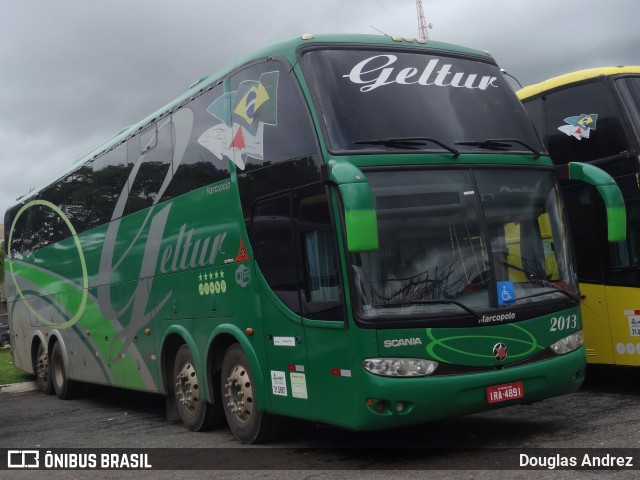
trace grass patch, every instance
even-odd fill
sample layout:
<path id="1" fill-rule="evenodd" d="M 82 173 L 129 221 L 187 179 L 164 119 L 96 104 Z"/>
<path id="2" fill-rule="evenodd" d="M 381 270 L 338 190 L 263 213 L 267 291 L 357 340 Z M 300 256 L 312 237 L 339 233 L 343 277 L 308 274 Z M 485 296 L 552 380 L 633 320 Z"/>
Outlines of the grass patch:
<path id="1" fill-rule="evenodd" d="M 7 347 L 0 348 L 0 385 L 3 385 L 30 381 L 34 379 L 33 375 L 29 375 L 14 367 L 11 352 L 11 348 L 7 346 Z"/>

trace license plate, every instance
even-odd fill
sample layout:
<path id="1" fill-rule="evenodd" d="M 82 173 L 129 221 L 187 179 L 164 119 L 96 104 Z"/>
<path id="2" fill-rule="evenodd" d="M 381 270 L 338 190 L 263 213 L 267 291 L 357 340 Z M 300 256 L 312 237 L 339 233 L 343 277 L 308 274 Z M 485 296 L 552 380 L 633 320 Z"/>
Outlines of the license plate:
<path id="1" fill-rule="evenodd" d="M 524 396 L 524 389 L 521 381 L 516 382 L 486 387 L 487 402 L 491 404 L 523 398 Z"/>

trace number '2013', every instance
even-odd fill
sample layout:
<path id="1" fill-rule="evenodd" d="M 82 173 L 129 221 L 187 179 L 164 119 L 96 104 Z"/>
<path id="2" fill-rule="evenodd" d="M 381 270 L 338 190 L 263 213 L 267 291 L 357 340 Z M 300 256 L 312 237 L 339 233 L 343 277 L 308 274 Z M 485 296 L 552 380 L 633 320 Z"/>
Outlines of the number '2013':
<path id="1" fill-rule="evenodd" d="M 562 316 L 558 317 L 552 317 L 550 320 L 550 332 L 567 330 L 577 328 L 577 314 L 573 314 L 566 317 Z"/>

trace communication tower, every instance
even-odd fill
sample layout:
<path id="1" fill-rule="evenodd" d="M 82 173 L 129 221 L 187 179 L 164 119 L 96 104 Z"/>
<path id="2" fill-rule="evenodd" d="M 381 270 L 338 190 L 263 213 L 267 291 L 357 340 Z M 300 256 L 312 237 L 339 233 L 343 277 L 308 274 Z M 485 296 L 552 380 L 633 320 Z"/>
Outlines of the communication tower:
<path id="1" fill-rule="evenodd" d="M 432 23 L 427 24 L 425 18 L 422 4 L 422 0 L 416 0 L 416 4 L 418 23 L 418 36 L 420 40 L 427 41 L 428 39 L 428 29 L 432 29 Z"/>

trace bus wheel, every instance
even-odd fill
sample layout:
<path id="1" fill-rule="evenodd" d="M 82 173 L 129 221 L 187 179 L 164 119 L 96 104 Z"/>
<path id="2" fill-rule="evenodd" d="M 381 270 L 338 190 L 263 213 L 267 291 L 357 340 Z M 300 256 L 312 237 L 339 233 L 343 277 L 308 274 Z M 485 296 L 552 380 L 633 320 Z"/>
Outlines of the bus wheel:
<path id="1" fill-rule="evenodd" d="M 80 386 L 80 384 L 69 379 L 66 373 L 60 342 L 56 342 L 53 347 L 50 358 L 50 370 L 49 374 L 51 378 L 51 382 L 57 397 L 64 400 L 73 398 L 78 395 Z"/>
<path id="2" fill-rule="evenodd" d="M 232 432 L 241 443 L 259 443 L 267 441 L 277 433 L 279 426 L 279 417 L 267 414 L 259 410 L 256 400 L 253 384 L 253 377 L 247 357 L 239 344 L 234 344 L 227 350 L 222 364 L 221 387 L 223 399 L 225 406 L 224 410 L 228 424 Z"/>
<path id="3" fill-rule="evenodd" d="M 48 355 L 45 345 L 41 342 L 39 344 L 35 360 L 36 384 L 39 390 L 47 395 L 53 393 L 53 388 L 50 373 Z"/>
<path id="4" fill-rule="evenodd" d="M 200 396 L 200 385 L 197 373 L 194 367 L 191 353 L 187 345 L 182 345 L 176 354 L 173 373 L 174 383 L 174 394 L 179 416 L 184 424 L 192 431 L 204 431 L 219 426 L 223 420 L 222 406 L 218 397 L 215 404 L 208 403 Z"/>

